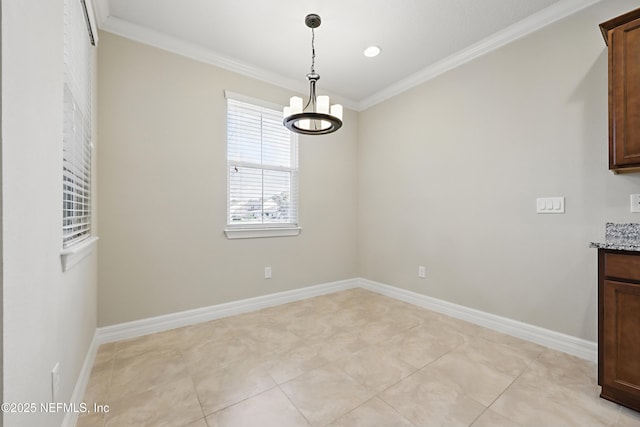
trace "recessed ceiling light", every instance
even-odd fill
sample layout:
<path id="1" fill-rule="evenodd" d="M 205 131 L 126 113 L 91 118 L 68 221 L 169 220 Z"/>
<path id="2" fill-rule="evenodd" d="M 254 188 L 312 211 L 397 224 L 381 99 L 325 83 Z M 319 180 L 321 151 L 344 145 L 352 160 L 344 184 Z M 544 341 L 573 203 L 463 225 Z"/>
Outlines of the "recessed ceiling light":
<path id="1" fill-rule="evenodd" d="M 381 51 L 380 47 L 373 45 L 375 46 L 370 46 L 365 49 L 364 54 L 367 57 L 376 57 Z"/>

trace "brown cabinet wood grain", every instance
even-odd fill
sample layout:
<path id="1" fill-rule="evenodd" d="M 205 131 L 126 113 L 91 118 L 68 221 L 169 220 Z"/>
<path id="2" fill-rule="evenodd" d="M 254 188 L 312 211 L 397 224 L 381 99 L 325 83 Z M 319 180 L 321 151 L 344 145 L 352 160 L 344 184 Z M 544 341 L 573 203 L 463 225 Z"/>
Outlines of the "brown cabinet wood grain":
<path id="1" fill-rule="evenodd" d="M 600 24 L 601 30 L 608 46 L 609 100 L 609 169 L 615 172 L 623 172 L 640 171 L 640 8 Z"/>
<path id="2" fill-rule="evenodd" d="M 601 397 L 640 411 L 640 252 L 628 252 L 599 249 L 599 300 L 598 379 L 602 389 Z"/>

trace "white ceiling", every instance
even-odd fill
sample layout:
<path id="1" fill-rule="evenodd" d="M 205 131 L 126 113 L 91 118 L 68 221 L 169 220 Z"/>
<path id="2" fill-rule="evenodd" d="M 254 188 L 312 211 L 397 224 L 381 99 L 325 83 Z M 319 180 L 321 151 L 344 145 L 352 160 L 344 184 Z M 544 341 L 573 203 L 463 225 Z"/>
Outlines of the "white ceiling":
<path id="1" fill-rule="evenodd" d="M 318 13 L 323 23 L 316 31 L 316 70 L 321 76 L 318 87 L 320 93 L 329 93 L 350 108 L 361 110 L 422 82 L 434 76 L 582 9 L 599 0 L 289 0 L 96 0 L 99 25 L 101 29 L 304 93 L 307 89 L 306 75 L 309 71 L 311 59 L 311 30 L 304 25 L 304 18 L 309 13 Z M 376 58 L 366 58 L 363 54 L 364 48 L 374 44 L 380 46 L 383 52 Z"/>

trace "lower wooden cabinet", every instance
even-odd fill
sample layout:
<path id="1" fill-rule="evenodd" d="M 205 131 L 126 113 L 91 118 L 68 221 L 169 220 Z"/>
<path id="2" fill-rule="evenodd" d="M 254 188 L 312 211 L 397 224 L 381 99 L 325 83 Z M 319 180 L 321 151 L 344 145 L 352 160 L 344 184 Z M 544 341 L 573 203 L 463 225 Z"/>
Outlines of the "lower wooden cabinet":
<path id="1" fill-rule="evenodd" d="M 631 408 L 640 411 L 640 252 L 630 252 L 599 249 L 598 253 L 599 263 L 599 298 L 598 381 L 602 388 L 601 397 Z"/>

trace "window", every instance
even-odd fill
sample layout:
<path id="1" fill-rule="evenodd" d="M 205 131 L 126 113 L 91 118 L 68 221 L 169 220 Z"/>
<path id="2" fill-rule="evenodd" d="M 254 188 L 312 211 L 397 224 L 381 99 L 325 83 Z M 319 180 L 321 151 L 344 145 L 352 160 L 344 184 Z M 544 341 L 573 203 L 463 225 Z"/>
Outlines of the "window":
<path id="1" fill-rule="evenodd" d="M 299 234 L 298 221 L 298 199 L 297 137 L 282 125 L 282 112 L 276 107 L 239 95 L 226 92 L 227 100 L 227 150 L 228 172 L 227 221 L 227 234 L 228 238 L 294 235 Z M 255 233 L 257 229 L 264 231 Z"/>
<path id="2" fill-rule="evenodd" d="M 68 248 L 91 237 L 91 154 L 92 150 L 91 137 L 92 132 L 91 123 L 91 62 L 92 49 L 91 44 L 95 43 L 88 21 L 89 15 L 84 0 L 65 0 L 64 9 L 64 35 L 63 142 L 63 248 Z"/>

